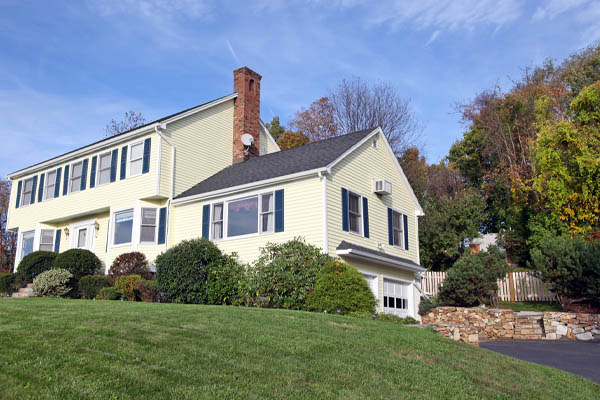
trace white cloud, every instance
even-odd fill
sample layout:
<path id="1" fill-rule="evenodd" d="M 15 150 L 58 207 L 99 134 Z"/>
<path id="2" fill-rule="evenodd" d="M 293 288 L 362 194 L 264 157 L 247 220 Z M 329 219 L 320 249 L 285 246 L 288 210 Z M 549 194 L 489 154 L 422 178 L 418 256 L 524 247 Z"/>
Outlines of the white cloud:
<path id="1" fill-rule="evenodd" d="M 559 15 L 578 7 L 588 2 L 588 0 L 549 0 L 542 6 L 537 8 L 532 18 L 535 21 L 539 21 L 547 19 L 551 20 Z"/>
<path id="2" fill-rule="evenodd" d="M 433 32 L 425 46 L 429 46 L 432 42 L 436 40 L 440 33 L 440 32 L 441 31 L 437 30 Z"/>
<path id="3" fill-rule="evenodd" d="M 237 65 L 241 66 L 242 64 L 240 60 L 228 39 L 225 39 L 226 43 L 230 52 L 237 64 Z"/>

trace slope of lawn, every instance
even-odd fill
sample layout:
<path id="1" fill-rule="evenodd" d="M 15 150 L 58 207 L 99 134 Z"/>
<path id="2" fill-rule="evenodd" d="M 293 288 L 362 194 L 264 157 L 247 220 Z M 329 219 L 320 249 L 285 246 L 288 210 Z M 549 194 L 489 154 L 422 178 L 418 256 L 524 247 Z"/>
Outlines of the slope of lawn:
<path id="1" fill-rule="evenodd" d="M 600 386 L 577 376 L 558 370 L 521 361 L 439 337 L 434 332 L 385 322 L 300 312 L 230 307 L 52 299 L 2 299 L 0 303 L 0 335 L 2 346 L 0 361 L 0 399 L 53 398 L 105 399 L 152 398 L 249 398 L 342 398 L 346 399 L 381 398 L 559 398 L 600 399 Z"/>

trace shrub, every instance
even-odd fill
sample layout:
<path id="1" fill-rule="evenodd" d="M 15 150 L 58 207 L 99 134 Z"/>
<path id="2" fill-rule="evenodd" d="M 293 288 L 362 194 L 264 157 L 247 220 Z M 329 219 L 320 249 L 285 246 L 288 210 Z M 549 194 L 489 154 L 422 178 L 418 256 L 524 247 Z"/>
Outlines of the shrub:
<path id="1" fill-rule="evenodd" d="M 74 280 L 78 282 L 82 276 L 89 275 L 94 275 L 99 273 L 101 269 L 101 263 L 97 256 L 91 251 L 83 249 L 71 249 L 57 255 L 54 264 L 54 268 L 64 269 L 70 272 L 73 276 Z"/>
<path id="2" fill-rule="evenodd" d="M 306 300 L 313 290 L 318 274 L 322 267 L 334 259 L 323 253 L 318 247 L 308 244 L 302 238 L 296 238 L 290 241 L 279 244 L 268 243 L 262 250 L 262 254 L 255 263 L 253 268 L 249 268 L 247 280 L 245 284 L 245 291 L 247 295 L 246 303 L 250 305 L 301 310 L 306 310 Z"/>
<path id="3" fill-rule="evenodd" d="M 139 275 L 144 279 L 151 280 L 153 277 L 151 272 L 148 267 L 148 263 L 144 254 L 139 252 L 131 252 L 119 255 L 113 262 L 110 268 L 108 276 L 109 276 L 109 283 L 114 285 L 114 280 L 119 276 L 135 274 Z"/>
<path id="4" fill-rule="evenodd" d="M 473 254 L 465 254 L 448 270 L 447 274 L 439 293 L 439 298 L 442 303 L 446 305 L 459 306 L 476 306 L 482 303 L 486 303 L 498 306 L 497 289 L 497 279 L 504 278 L 508 267 L 505 261 L 505 255 L 495 246 L 490 246 L 486 252 L 481 252 Z"/>
<path id="5" fill-rule="evenodd" d="M 538 270 L 538 275 L 544 282 L 548 289 L 556 295 L 557 300 L 563 308 L 568 308 L 573 300 L 585 300 L 596 303 L 600 303 L 600 254 L 600 244 L 586 241 L 580 237 L 571 238 L 567 236 L 557 236 L 543 240 L 539 247 L 531 250 L 531 266 Z"/>
<path id="6" fill-rule="evenodd" d="M 62 297 L 66 295 L 70 292 L 71 288 L 69 285 L 69 281 L 74 277 L 69 271 L 62 269 L 51 269 L 40 274 L 34 279 L 32 287 L 37 296 Z"/>
<path id="7" fill-rule="evenodd" d="M 206 283 L 208 272 L 220 267 L 226 263 L 225 257 L 214 243 L 202 238 L 182 242 L 158 256 L 155 261 L 156 269 L 156 279 L 159 291 L 168 298 L 179 303 L 204 303 L 208 301 L 206 290 Z"/>
<path id="8" fill-rule="evenodd" d="M 235 256 L 224 256 L 222 264 L 210 269 L 208 272 L 205 287 L 207 304 L 229 304 L 237 303 L 244 280 L 245 276 L 245 270 L 243 266 L 239 264 Z"/>
<path id="9" fill-rule="evenodd" d="M 97 299 L 102 300 L 116 300 L 120 299 L 120 295 L 119 294 L 114 287 L 104 287 L 99 290 L 99 291 L 96 297 Z"/>
<path id="10" fill-rule="evenodd" d="M 159 297 L 158 285 L 156 281 L 151 280 L 140 279 L 134 282 L 134 288 L 137 299 L 138 298 L 145 302 L 153 302 L 158 301 Z"/>
<path id="11" fill-rule="evenodd" d="M 17 272 L 20 276 L 23 283 L 31 283 L 37 275 L 52 268 L 58 253 L 46 251 L 35 251 L 25 256 L 20 262 L 17 269 Z"/>
<path id="12" fill-rule="evenodd" d="M 104 275 L 88 275 L 81 278 L 78 285 L 81 297 L 88 299 L 94 299 L 102 288 L 110 286 L 108 281 L 108 277 Z"/>
<path id="13" fill-rule="evenodd" d="M 379 321 L 391 322 L 406 325 L 415 325 L 420 323 L 415 319 L 409 316 L 403 318 L 393 314 L 378 313 L 375 319 Z"/>
<path id="14" fill-rule="evenodd" d="M 4 295 L 8 295 L 12 293 L 14 289 L 13 287 L 13 283 L 15 279 L 16 274 L 8 273 L 0 273 L 0 296 Z"/>
<path id="15" fill-rule="evenodd" d="M 135 287 L 135 283 L 141 279 L 141 275 L 133 274 L 131 275 L 126 275 L 120 276 L 116 278 L 114 283 L 114 287 L 117 293 L 122 297 L 134 302 L 137 298 Z"/>
<path id="16" fill-rule="evenodd" d="M 419 309 L 418 311 L 419 315 L 423 316 L 425 315 L 432 309 L 440 306 L 440 304 L 439 300 L 437 296 L 434 296 L 430 297 L 421 297 L 421 299 L 419 305 Z"/>
<path id="17" fill-rule="evenodd" d="M 346 314 L 353 312 L 375 313 L 375 299 L 370 289 L 368 284 L 361 274 L 353 267 L 345 263 L 338 261 L 331 261 L 326 264 L 317 275 L 317 279 L 312 294 L 308 297 L 307 304 L 307 309 L 311 311 Z"/>

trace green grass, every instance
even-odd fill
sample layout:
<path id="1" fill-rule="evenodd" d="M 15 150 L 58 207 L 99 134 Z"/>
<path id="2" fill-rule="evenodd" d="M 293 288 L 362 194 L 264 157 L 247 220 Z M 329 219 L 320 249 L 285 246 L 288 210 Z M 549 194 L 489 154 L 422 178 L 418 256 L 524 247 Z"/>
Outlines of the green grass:
<path id="1" fill-rule="evenodd" d="M 560 311 L 560 307 L 557 303 L 547 302 L 505 302 L 501 301 L 498 306 L 502 309 L 511 309 L 515 311 L 536 311 L 540 312 L 547 311 Z"/>
<path id="2" fill-rule="evenodd" d="M 53 299 L 2 299 L 0 303 L 0 336 L 2 343 L 0 362 L 0 399 L 34 399 L 223 398 L 240 399 L 295 398 L 315 399 L 326 398 L 360 399 L 367 398 L 503 398 L 507 399 L 552 398 L 600 399 L 600 387 L 592 382 L 562 371 L 521 361 L 437 336 L 433 331 L 384 322 L 340 316 L 278 310 L 209 306 Z"/>

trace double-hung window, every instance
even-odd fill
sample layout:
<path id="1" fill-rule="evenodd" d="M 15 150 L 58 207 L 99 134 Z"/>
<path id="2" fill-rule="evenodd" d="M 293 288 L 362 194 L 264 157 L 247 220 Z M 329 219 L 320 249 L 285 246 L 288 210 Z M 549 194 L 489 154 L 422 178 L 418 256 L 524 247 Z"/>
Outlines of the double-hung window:
<path id="1" fill-rule="evenodd" d="M 228 237 L 239 236 L 258 233 L 258 196 L 248 198 L 229 202 L 228 205 L 228 214 L 227 235 Z"/>
<path id="2" fill-rule="evenodd" d="M 99 155 L 99 165 L 97 177 L 97 186 L 99 186 L 110 182 L 111 162 L 111 152 Z"/>
<path id="3" fill-rule="evenodd" d="M 141 208 L 141 221 L 140 238 L 140 242 L 155 242 L 156 232 L 156 220 L 157 212 L 156 208 Z"/>
<path id="4" fill-rule="evenodd" d="M 53 251 L 54 245 L 54 232 L 56 232 L 52 229 L 42 229 L 41 232 L 40 237 L 40 241 L 39 250 L 42 251 Z"/>
<path id="5" fill-rule="evenodd" d="M 142 173 L 143 161 L 143 142 L 139 142 L 130 146 L 129 159 L 129 176 L 133 176 L 138 175 Z"/>
<path id="6" fill-rule="evenodd" d="M 349 223 L 349 231 L 360 235 L 362 233 L 361 224 L 362 226 L 361 207 L 361 196 L 351 192 L 348 192 L 348 201 Z"/>
<path id="7" fill-rule="evenodd" d="M 57 171 L 55 170 L 50 172 L 46 173 L 45 179 L 44 196 L 43 195 L 44 200 L 46 200 L 51 199 L 55 197 L 55 191 L 56 179 Z"/>
<path id="8" fill-rule="evenodd" d="M 223 238 L 223 203 L 213 204 L 212 219 L 212 240 L 218 240 Z"/>
<path id="9" fill-rule="evenodd" d="M 127 244 L 132 242 L 133 220 L 133 210 L 126 210 L 114 214 L 114 232 L 113 243 L 114 245 Z"/>
<path id="10" fill-rule="evenodd" d="M 273 202 L 274 198 L 273 193 L 269 193 L 261 195 L 261 211 L 260 215 L 261 233 L 268 233 L 273 232 L 274 218 L 273 209 L 274 211 Z"/>
<path id="11" fill-rule="evenodd" d="M 403 229 L 403 218 L 401 213 L 394 211 L 392 213 L 392 229 L 393 245 L 399 247 L 404 248 L 403 242 L 404 238 Z"/>
<path id="12" fill-rule="evenodd" d="M 21 200 L 21 205 L 25 206 L 31 204 L 31 195 L 32 195 L 34 179 L 30 178 L 25 181 L 24 184 Z"/>
<path id="13" fill-rule="evenodd" d="M 22 234 L 21 255 L 21 259 L 27 255 L 33 252 L 33 245 L 34 241 L 35 231 L 28 231 L 30 232 L 25 232 Z"/>
<path id="14" fill-rule="evenodd" d="M 82 173 L 82 161 L 72 164 L 71 171 L 71 175 L 69 185 L 69 192 L 72 193 L 80 191 L 81 187 Z"/>

